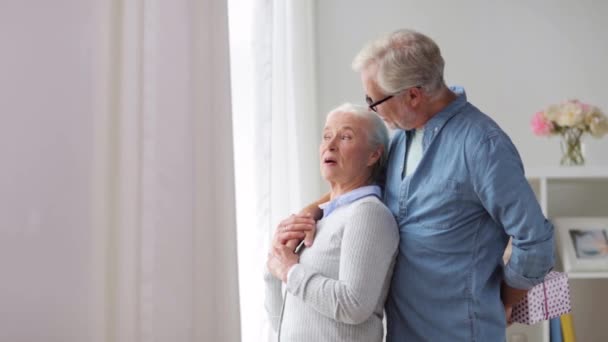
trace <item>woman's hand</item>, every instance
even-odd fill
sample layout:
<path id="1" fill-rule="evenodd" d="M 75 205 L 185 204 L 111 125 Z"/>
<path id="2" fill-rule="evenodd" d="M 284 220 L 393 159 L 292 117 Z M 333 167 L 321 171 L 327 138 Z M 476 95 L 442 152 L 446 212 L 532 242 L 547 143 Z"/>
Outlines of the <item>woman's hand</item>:
<path id="1" fill-rule="evenodd" d="M 275 233 L 275 238 L 279 239 L 279 241 L 276 240 L 272 242 L 279 242 L 284 245 L 286 245 L 293 251 L 299 242 L 298 240 L 304 239 L 305 246 L 310 247 L 313 242 L 316 230 L 316 222 L 310 213 L 301 213 L 299 214 L 293 214 L 279 224 Z M 287 235 L 287 233 L 299 233 L 299 237 L 287 238 L 289 236 L 296 236 L 294 235 Z"/>
<path id="2" fill-rule="evenodd" d="M 323 212 L 319 207 L 319 205 L 330 200 L 330 194 L 328 193 L 316 201 L 303 209 L 296 215 L 293 214 L 281 222 L 277 228 L 277 232 L 305 232 L 304 243 L 306 247 L 310 247 L 312 244 L 315 236 L 316 228 L 316 220 L 321 219 Z M 299 243 L 299 239 L 293 239 L 283 243 L 293 251 Z"/>
<path id="3" fill-rule="evenodd" d="M 268 256 L 267 267 L 271 274 L 275 277 L 281 280 L 286 283 L 287 281 L 287 274 L 291 267 L 299 262 L 299 256 L 293 251 L 288 247 L 280 244 L 281 245 L 274 246 Z"/>

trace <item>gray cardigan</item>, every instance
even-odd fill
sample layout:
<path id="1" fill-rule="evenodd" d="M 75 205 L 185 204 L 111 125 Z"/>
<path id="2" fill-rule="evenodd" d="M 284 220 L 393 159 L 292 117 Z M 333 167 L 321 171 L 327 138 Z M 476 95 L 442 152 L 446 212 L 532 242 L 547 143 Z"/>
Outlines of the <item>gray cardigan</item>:
<path id="1" fill-rule="evenodd" d="M 373 196 L 368 196 L 335 210 L 331 215 L 317 222 L 317 231 L 313 245 L 301 251 L 300 262 L 290 274 L 286 287 L 285 305 L 281 329 L 281 342 L 340 341 L 380 342 L 383 338 L 383 308 L 388 290 L 399 239 L 398 227 L 390 211 L 380 200 Z M 282 283 L 266 271 L 264 278 L 266 286 L 265 306 L 273 329 L 277 332 L 282 304 Z"/>

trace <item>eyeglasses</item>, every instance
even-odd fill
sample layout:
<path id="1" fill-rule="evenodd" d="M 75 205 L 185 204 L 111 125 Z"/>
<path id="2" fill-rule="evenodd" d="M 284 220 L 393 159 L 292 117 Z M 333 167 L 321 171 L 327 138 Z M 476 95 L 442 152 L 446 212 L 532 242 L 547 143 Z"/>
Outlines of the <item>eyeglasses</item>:
<path id="1" fill-rule="evenodd" d="M 389 95 L 382 99 L 375 102 L 374 102 L 367 94 L 365 99 L 368 105 L 369 109 L 375 112 L 377 112 L 377 106 L 386 101 L 387 101 L 395 96 L 393 95 Z"/>
<path id="2" fill-rule="evenodd" d="M 367 95 L 366 95 L 365 99 L 367 104 L 368 104 L 369 109 L 375 112 L 377 112 L 377 106 L 399 94 L 404 92 L 408 90 L 408 89 L 415 88 L 422 89 L 422 86 L 416 86 L 408 88 L 407 88 L 401 91 L 396 94 L 390 95 L 387 96 L 382 99 L 375 102 Z"/>

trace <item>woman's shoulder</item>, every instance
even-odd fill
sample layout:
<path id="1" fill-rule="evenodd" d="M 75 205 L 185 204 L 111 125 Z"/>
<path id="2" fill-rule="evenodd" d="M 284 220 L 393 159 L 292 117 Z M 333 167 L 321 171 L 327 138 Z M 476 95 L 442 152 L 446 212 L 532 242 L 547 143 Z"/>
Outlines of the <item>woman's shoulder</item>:
<path id="1" fill-rule="evenodd" d="M 390 241 L 398 241 L 399 236 L 397 223 L 392 213 L 380 199 L 375 196 L 367 196 L 352 203 L 346 220 L 346 226 L 352 231 L 357 231 L 360 235 L 370 239 L 387 242 Z"/>
<path id="2" fill-rule="evenodd" d="M 389 209 L 386 206 L 378 196 L 374 195 L 369 195 L 356 200 L 350 205 L 353 207 L 364 206 L 368 206 L 371 208 L 385 208 Z"/>
<path id="3" fill-rule="evenodd" d="M 362 215 L 371 215 L 378 216 L 389 219 L 394 221 L 394 218 L 390 210 L 378 197 L 374 196 L 367 196 L 353 202 L 350 206 L 351 215 L 355 214 Z"/>

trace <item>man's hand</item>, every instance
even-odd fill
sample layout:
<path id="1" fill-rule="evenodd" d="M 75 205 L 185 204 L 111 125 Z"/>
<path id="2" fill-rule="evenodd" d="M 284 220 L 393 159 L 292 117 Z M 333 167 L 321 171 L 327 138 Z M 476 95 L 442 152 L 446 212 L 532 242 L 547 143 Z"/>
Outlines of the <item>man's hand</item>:
<path id="1" fill-rule="evenodd" d="M 268 256 L 267 265 L 268 269 L 272 275 L 284 282 L 287 282 L 287 276 L 288 272 L 291 267 L 299 262 L 299 256 L 292 251 L 291 249 L 284 245 L 280 245 L 276 246 L 273 246 L 272 251 Z"/>
<path id="2" fill-rule="evenodd" d="M 505 312 L 507 327 L 511 325 L 512 323 L 511 319 L 512 313 L 512 306 L 509 306 L 505 305 Z"/>
<path id="3" fill-rule="evenodd" d="M 513 306 L 521 301 L 524 297 L 527 294 L 528 290 L 517 289 L 509 286 L 503 281 L 501 288 L 501 299 L 503 303 L 505 310 L 506 321 L 508 326 L 512 324 L 511 318 Z"/>
<path id="4" fill-rule="evenodd" d="M 329 194 L 326 194 L 320 199 L 318 201 L 311 204 L 301 210 L 299 214 L 302 215 L 309 214 L 311 218 L 315 220 L 319 220 L 322 218 L 323 212 L 319 207 L 320 204 L 324 203 L 329 201 Z"/>

